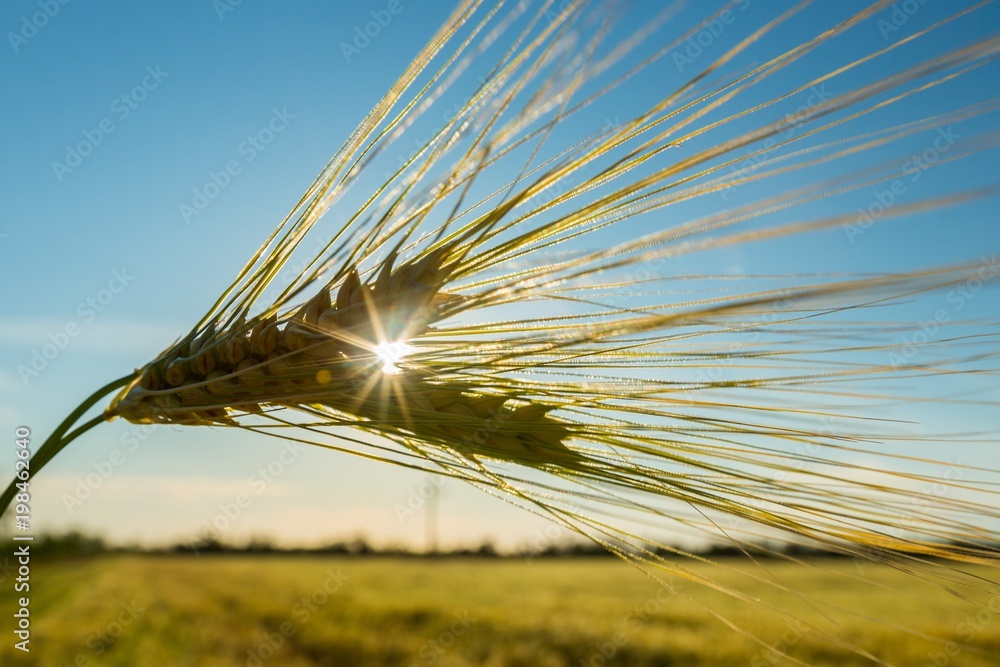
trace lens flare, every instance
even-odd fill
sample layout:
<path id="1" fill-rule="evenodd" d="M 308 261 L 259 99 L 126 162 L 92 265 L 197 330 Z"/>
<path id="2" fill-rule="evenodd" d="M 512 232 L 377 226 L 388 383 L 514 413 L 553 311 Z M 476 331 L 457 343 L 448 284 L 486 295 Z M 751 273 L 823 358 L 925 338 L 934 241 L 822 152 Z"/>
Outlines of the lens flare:
<path id="1" fill-rule="evenodd" d="M 382 374 L 391 375 L 400 373 L 403 369 L 398 365 L 406 355 L 412 351 L 412 347 L 405 343 L 397 341 L 381 343 L 374 347 L 374 351 L 383 364 L 382 369 Z"/>

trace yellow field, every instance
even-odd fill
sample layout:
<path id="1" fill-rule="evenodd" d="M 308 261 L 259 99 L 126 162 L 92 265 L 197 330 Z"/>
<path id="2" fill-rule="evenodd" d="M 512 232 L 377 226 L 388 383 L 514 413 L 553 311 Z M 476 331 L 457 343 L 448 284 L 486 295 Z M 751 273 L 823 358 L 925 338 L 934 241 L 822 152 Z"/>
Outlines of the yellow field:
<path id="1" fill-rule="evenodd" d="M 676 595 L 615 559 L 535 560 L 413 559 L 226 555 L 193 557 L 104 557 L 82 561 L 33 564 L 31 575 L 32 652 L 26 655 L 14 649 L 11 620 L 14 608 L 13 578 L 8 577 L 0 594 L 0 615 L 3 619 L 2 665 L 80 666 L 108 665 L 135 666 L 311 665 L 448 667 L 462 665 L 553 667 L 747 665 L 755 667 L 788 664 L 770 648 L 783 648 L 807 665 L 869 665 L 847 647 L 794 622 L 806 600 L 789 595 L 781 607 L 793 613 L 784 621 L 756 605 L 742 604 L 687 582 Z M 999 664 L 1000 632 L 1000 594 L 978 593 L 982 607 L 960 606 L 946 593 L 914 600 L 906 594 L 911 578 L 878 565 L 859 570 L 850 561 L 815 561 L 812 566 L 768 563 L 771 573 L 798 593 L 815 595 L 843 606 L 839 636 L 858 639 L 890 663 L 909 666 L 986 666 Z M 763 646 L 726 628 L 690 599 L 724 615 L 765 642 Z M 918 632 L 934 634 L 957 644 L 936 644 L 863 617 L 877 617 Z M 745 585 L 736 571 L 698 566 L 717 581 Z M 742 560 L 725 563 L 747 569 Z"/>

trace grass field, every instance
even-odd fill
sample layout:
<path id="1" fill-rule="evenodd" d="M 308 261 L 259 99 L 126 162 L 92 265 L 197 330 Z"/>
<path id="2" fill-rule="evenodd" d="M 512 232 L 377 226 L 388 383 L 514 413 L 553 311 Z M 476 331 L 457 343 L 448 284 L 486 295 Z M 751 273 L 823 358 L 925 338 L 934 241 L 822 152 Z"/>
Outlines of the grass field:
<path id="1" fill-rule="evenodd" d="M 847 649 L 791 620 L 782 621 L 755 605 L 742 604 L 687 582 L 676 596 L 628 566 L 613 559 L 467 559 L 437 560 L 374 558 L 217 555 L 196 557 L 107 556 L 86 560 L 33 563 L 31 574 L 32 652 L 26 655 L 13 648 L 12 617 L 15 607 L 12 576 L 5 581 L 0 599 L 4 641 L 0 649 L 0 665 L 81 666 L 166 666 L 282 665 L 391 666 L 521 665 L 531 667 L 729 665 L 791 665 L 768 649 L 783 647 L 807 665 L 868 665 Z M 859 571 L 849 561 L 816 561 L 810 565 L 769 564 L 772 574 L 800 593 L 814 594 L 846 607 L 839 636 L 859 639 L 893 665 L 997 666 L 1000 653 L 1000 594 L 978 594 L 984 608 L 957 605 L 948 594 L 909 596 L 913 579 L 876 564 Z M 765 641 L 764 647 L 722 626 L 686 596 L 727 617 Z M 891 623 L 973 646 L 938 644 L 904 634 Z M 743 583 L 737 571 L 698 566 L 722 583 Z M 804 601 L 789 595 L 779 606 L 797 615 Z M 864 620 L 867 615 L 891 621 L 889 625 Z M 724 563 L 746 569 L 742 560 Z"/>

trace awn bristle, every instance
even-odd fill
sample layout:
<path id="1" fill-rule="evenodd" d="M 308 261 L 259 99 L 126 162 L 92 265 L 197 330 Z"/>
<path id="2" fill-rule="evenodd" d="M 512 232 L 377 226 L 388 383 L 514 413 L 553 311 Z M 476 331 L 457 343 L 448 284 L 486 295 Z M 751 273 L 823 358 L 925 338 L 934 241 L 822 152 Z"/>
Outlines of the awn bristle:
<path id="1" fill-rule="evenodd" d="M 856 194 L 926 179 L 865 225 L 880 228 L 947 211 L 949 224 L 961 224 L 963 206 L 997 198 L 996 174 L 976 168 L 925 192 L 924 183 L 998 151 L 1000 100 L 980 86 L 971 100 L 949 97 L 949 85 L 984 74 L 1000 60 L 1000 36 L 985 37 L 943 50 L 932 41 L 976 19 L 990 2 L 948 9 L 945 17 L 856 57 L 851 32 L 870 27 L 893 3 L 880 0 L 856 12 L 825 3 L 820 26 L 793 23 L 810 1 L 777 13 L 736 41 L 720 38 L 719 51 L 680 75 L 669 59 L 709 21 L 683 30 L 629 61 L 676 17 L 674 4 L 605 50 L 615 11 L 586 12 L 586 1 L 509 7 L 465 0 L 403 73 L 191 332 L 145 367 L 94 394 L 122 389 L 102 418 L 122 417 L 135 422 L 232 426 L 459 479 L 543 516 L 641 566 L 656 577 L 675 574 L 799 622 L 800 613 L 719 585 L 685 567 L 682 559 L 711 560 L 678 546 L 677 537 L 740 549 L 755 566 L 745 576 L 770 587 L 776 599 L 789 592 L 755 557 L 797 558 L 772 546 L 777 542 L 890 564 L 923 585 L 945 588 L 973 606 L 998 583 L 954 563 L 997 564 L 1000 473 L 989 461 L 963 462 L 952 475 L 951 447 L 996 444 L 994 435 L 909 430 L 873 411 L 902 404 L 997 405 L 990 397 L 968 399 L 977 381 L 1000 373 L 997 322 L 958 316 L 936 321 L 914 355 L 892 359 L 899 337 L 920 328 L 911 318 L 883 319 L 880 312 L 1000 275 L 997 259 L 897 272 L 783 272 L 777 276 L 693 275 L 673 268 L 699 253 L 725 251 L 857 225 Z M 451 93 L 471 65 L 496 55 L 491 67 L 399 167 L 367 184 L 383 152 L 417 130 L 428 109 Z M 651 70 L 659 75 L 627 117 L 566 139 L 560 130 L 601 103 L 635 101 L 617 91 Z M 807 627 L 865 660 L 881 662 L 858 641 L 838 639 L 837 613 L 857 613 L 831 603 L 799 599 L 816 613 Z M 69 431 L 96 397 L 61 424 L 38 457 L 41 465 L 100 418 Z M 956 124 L 960 137 L 931 163 L 913 163 L 911 141 L 933 140 Z M 370 186 L 370 194 L 330 229 L 317 224 L 351 189 Z M 899 384 L 941 379 L 935 396 L 908 394 Z M 796 110 L 787 106 L 828 84 L 840 91 Z M 765 649 L 801 662 L 741 629 Z M 794 31 L 792 47 L 781 45 L 781 30 Z M 969 381 L 965 395 L 951 385 Z"/>

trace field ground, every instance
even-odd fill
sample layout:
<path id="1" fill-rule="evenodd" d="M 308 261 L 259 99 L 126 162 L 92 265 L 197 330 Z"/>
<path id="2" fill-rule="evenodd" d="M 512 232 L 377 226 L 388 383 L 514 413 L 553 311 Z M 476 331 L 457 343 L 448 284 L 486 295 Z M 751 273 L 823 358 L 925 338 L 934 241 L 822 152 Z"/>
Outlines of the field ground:
<path id="1" fill-rule="evenodd" d="M 770 648 L 784 648 L 806 665 L 869 665 L 847 648 L 795 621 L 807 602 L 801 595 L 775 599 L 792 616 L 784 620 L 756 604 L 745 604 L 686 582 L 676 596 L 627 565 L 613 559 L 419 559 L 220 555 L 216 556 L 105 556 L 87 560 L 32 563 L 31 577 L 31 654 L 16 651 L 11 631 L 15 600 L 10 574 L 0 590 L 0 616 L 3 620 L 0 664 L 53 667 L 281 665 L 456 667 L 462 665 L 549 667 L 748 665 L 755 667 L 790 664 Z M 859 569 L 850 561 L 832 560 L 801 565 L 772 563 L 767 566 L 773 575 L 799 594 L 812 594 L 845 607 L 837 637 L 857 639 L 891 664 L 920 667 L 996 666 L 1000 655 L 1000 593 L 980 592 L 973 595 L 984 606 L 960 605 L 944 591 L 912 597 L 913 578 L 880 565 Z M 699 565 L 693 571 L 725 584 L 744 581 L 734 568 L 748 569 L 749 563 L 733 560 L 718 567 Z M 763 646 L 725 627 L 695 603 L 722 614 L 763 640 Z M 899 628 L 936 635 L 957 644 L 939 644 L 907 634 Z M 880 624 L 866 619 L 866 615 L 888 621 Z"/>

